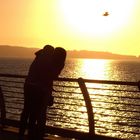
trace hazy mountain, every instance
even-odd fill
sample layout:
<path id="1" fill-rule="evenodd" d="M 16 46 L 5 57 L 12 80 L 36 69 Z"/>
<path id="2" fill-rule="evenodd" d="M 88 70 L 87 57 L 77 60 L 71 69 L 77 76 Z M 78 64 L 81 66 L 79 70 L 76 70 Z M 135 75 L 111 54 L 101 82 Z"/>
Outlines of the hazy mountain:
<path id="1" fill-rule="evenodd" d="M 91 51 L 84 50 L 78 51 L 74 50 L 72 51 L 68 51 L 68 55 L 69 57 L 84 58 L 88 58 L 103 59 L 137 59 L 137 57 L 135 56 L 130 55 L 126 55 L 114 54 L 109 52 L 105 52 Z"/>
<path id="2" fill-rule="evenodd" d="M 35 52 L 39 49 L 33 48 L 28 48 L 22 47 L 14 46 L 0 45 L 0 57 L 19 57 L 23 58 L 23 57 L 27 58 L 34 57 L 34 52 Z"/>
<path id="3" fill-rule="evenodd" d="M 69 50 L 67 51 L 67 55 L 68 57 L 77 58 L 89 58 L 106 59 L 136 59 L 136 57 L 135 56 L 125 55 L 114 54 L 109 52 L 103 52 L 91 51 L 83 50 L 79 51 L 75 50 Z M 29 48 L 16 46 L 0 45 L 0 57 L 12 57 L 27 58 L 34 57 L 34 53 L 40 49 L 38 48 Z"/>

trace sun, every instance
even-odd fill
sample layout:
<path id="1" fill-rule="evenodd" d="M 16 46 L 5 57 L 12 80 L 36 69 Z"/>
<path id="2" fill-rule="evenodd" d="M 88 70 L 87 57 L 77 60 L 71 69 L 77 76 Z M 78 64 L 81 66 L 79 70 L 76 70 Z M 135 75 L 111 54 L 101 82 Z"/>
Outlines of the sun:
<path id="1" fill-rule="evenodd" d="M 76 32 L 79 32 L 80 34 L 100 36 L 105 36 L 113 32 L 118 30 L 122 27 L 126 25 L 129 21 L 129 17 L 131 16 L 134 6 L 135 1 L 133 0 L 61 0 L 59 1 L 61 14 L 65 23 L 67 26 L 69 28 Z"/>

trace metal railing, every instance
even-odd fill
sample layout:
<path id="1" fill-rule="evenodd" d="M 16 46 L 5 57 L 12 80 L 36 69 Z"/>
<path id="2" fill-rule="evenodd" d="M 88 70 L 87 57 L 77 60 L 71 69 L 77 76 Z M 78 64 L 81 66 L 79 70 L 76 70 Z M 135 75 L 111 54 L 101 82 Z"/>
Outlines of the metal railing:
<path id="1" fill-rule="evenodd" d="M 54 89 L 53 93 L 54 99 L 54 105 L 48 108 L 47 115 L 46 132 L 49 133 L 60 135 L 68 137 L 81 138 L 93 137 L 102 138 L 113 139 L 117 138 L 123 139 L 136 137 L 140 137 L 140 101 L 139 82 L 110 81 L 104 80 L 93 80 L 78 78 L 80 79 L 66 78 L 59 78 L 54 81 Z M 0 74 L 0 86 L 2 90 L 4 97 L 5 102 L 6 118 L 6 124 L 18 127 L 19 122 L 19 118 L 23 107 L 23 89 L 24 81 L 26 76 L 18 75 L 4 74 Z"/>

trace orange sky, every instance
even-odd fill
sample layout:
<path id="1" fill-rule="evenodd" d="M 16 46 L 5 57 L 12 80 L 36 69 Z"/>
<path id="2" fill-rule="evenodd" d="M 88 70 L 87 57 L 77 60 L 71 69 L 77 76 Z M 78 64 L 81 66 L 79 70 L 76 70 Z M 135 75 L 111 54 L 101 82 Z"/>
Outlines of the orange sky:
<path id="1" fill-rule="evenodd" d="M 107 51 L 121 54 L 140 55 L 140 38 L 139 40 L 140 32 L 140 15 L 139 17 L 140 9 L 140 0 L 0 0 L 0 45 L 12 45 L 28 47 L 42 47 L 46 44 L 50 44 L 56 46 L 61 46 L 68 50 L 74 50 L 72 49 L 82 50 Z M 109 12 L 109 17 L 102 16 L 105 11 Z"/>

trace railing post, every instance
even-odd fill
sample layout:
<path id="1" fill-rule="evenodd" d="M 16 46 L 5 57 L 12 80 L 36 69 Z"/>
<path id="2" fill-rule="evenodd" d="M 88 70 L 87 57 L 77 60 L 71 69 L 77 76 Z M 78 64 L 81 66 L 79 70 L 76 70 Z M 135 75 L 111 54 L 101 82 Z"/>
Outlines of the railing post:
<path id="1" fill-rule="evenodd" d="M 138 81 L 137 85 L 138 83 L 138 88 L 140 91 L 140 81 Z"/>
<path id="2" fill-rule="evenodd" d="M 1 123 L 2 127 L 4 127 L 6 116 L 5 103 L 3 93 L 1 87 L 0 88 L 0 104 L 1 118 Z"/>
<path id="3" fill-rule="evenodd" d="M 95 135 L 94 119 L 94 116 L 91 102 L 87 88 L 83 79 L 82 78 L 78 78 L 78 83 L 82 92 L 85 102 L 85 103 L 87 110 L 88 117 L 89 127 L 89 132 L 91 135 Z"/>

